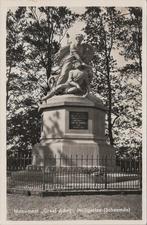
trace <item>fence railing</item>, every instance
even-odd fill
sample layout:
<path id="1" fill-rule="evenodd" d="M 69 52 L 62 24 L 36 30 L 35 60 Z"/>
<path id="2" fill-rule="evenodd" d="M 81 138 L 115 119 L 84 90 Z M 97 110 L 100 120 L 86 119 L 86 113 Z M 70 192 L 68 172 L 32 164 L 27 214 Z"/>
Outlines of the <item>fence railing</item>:
<path id="1" fill-rule="evenodd" d="M 58 191 L 81 190 L 102 190 L 106 189 L 111 190 L 122 190 L 127 189 L 140 190 L 142 187 L 142 166 L 141 159 L 115 159 L 105 157 L 101 159 L 97 157 L 91 156 L 69 156 L 64 156 L 56 157 L 58 156 L 53 156 L 48 159 L 48 163 L 42 166 L 34 165 L 31 164 L 32 160 L 30 156 L 8 157 L 7 160 L 7 188 L 9 189 L 14 188 L 23 190 L 52 191 Z"/>

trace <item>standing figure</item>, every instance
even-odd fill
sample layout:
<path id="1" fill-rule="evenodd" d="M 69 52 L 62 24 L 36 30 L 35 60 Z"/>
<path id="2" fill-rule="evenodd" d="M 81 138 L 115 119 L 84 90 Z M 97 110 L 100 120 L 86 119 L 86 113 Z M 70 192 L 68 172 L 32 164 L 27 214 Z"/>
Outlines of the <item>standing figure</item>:
<path id="1" fill-rule="evenodd" d="M 87 43 L 82 43 L 83 39 L 83 35 L 81 34 L 77 34 L 74 42 L 60 49 L 55 58 L 55 63 L 56 67 L 54 67 L 54 72 L 50 77 L 48 81 L 51 91 L 46 95 L 48 96 L 43 97 L 42 100 L 46 100 L 51 97 L 55 95 L 70 94 L 75 94 L 85 96 L 89 91 L 89 86 L 93 75 L 92 68 L 90 65 L 90 63 L 94 55 L 94 51 L 92 46 Z"/>
<path id="2" fill-rule="evenodd" d="M 66 82 L 68 78 L 69 72 L 69 71 L 73 69 L 73 63 L 76 59 L 77 60 L 82 64 L 85 64 L 82 59 L 83 51 L 84 51 L 83 48 L 82 44 L 81 44 L 83 40 L 83 35 L 81 34 L 77 34 L 75 38 L 75 41 L 70 44 L 69 54 L 64 58 L 61 65 L 60 64 L 61 68 L 61 72 L 57 81 L 56 85 L 62 84 Z"/>

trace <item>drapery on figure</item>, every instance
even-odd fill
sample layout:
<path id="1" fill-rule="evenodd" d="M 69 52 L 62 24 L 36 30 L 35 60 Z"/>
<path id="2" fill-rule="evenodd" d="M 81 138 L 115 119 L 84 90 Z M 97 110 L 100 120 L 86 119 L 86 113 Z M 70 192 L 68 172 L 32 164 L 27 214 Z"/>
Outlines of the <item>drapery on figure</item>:
<path id="1" fill-rule="evenodd" d="M 74 64 L 74 69 L 72 70 L 70 70 L 67 81 L 65 83 L 57 85 L 56 87 L 52 89 L 52 90 L 48 95 L 43 98 L 43 100 L 45 100 L 53 96 L 53 95 L 62 93 L 63 94 L 77 94 L 85 96 L 88 95 L 90 89 L 89 86 L 90 83 L 92 78 L 91 67 L 86 66 L 81 64 L 79 61 L 75 61 Z"/>
<path id="2" fill-rule="evenodd" d="M 45 100 L 51 97 L 56 94 L 69 94 L 69 93 L 81 95 L 86 95 L 87 92 L 88 94 L 89 89 L 89 85 L 91 81 L 92 77 L 92 69 L 90 65 L 89 64 L 93 57 L 94 53 L 93 49 L 90 45 L 86 43 L 82 43 L 83 39 L 83 35 L 81 34 L 77 34 L 74 41 L 69 45 L 61 49 L 56 55 L 56 62 L 58 65 L 58 71 L 56 75 L 52 75 L 49 79 L 48 83 L 50 87 L 52 83 L 52 89 L 50 93 L 41 100 Z"/>
<path id="3" fill-rule="evenodd" d="M 65 57 L 61 63 L 61 67 L 62 66 L 60 75 L 57 81 L 57 85 L 62 84 L 66 82 L 68 78 L 68 74 L 69 72 L 73 67 L 73 62 L 75 59 L 79 61 L 82 64 L 84 64 L 83 59 L 82 61 L 81 57 L 83 54 L 83 45 L 82 47 L 81 43 L 83 39 L 83 35 L 76 35 L 75 41 L 72 43 L 71 43 L 69 51 L 69 55 L 65 56 Z"/>

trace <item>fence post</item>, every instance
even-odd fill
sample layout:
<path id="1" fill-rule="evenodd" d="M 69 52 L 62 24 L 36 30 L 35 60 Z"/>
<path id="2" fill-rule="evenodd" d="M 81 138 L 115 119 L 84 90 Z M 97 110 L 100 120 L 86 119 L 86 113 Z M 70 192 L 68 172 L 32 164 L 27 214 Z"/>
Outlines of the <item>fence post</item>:
<path id="1" fill-rule="evenodd" d="M 107 189 L 107 155 L 105 158 L 105 189 Z"/>
<path id="2" fill-rule="evenodd" d="M 140 185 L 140 189 L 142 189 L 142 160 L 140 156 L 139 159 L 139 171 Z"/>
<path id="3" fill-rule="evenodd" d="M 45 191 L 45 156 L 44 154 L 43 161 L 43 191 Z"/>

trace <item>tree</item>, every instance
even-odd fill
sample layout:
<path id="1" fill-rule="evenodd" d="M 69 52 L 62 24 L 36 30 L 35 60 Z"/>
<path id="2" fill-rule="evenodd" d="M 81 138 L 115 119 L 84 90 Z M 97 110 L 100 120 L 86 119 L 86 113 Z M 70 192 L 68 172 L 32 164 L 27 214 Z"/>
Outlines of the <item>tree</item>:
<path id="1" fill-rule="evenodd" d="M 119 114 L 119 118 L 116 120 L 115 125 L 113 128 L 113 130 L 115 138 L 115 142 L 116 146 L 120 149 L 117 152 L 118 155 L 123 155 L 135 157 L 140 155 L 142 147 L 141 132 L 142 120 L 141 122 L 142 117 L 141 98 L 142 100 L 141 85 L 141 76 L 139 75 L 137 70 L 135 71 L 131 70 L 133 66 L 130 63 L 130 67 L 127 63 L 126 67 L 120 69 L 119 76 L 120 82 L 120 86 L 117 90 L 115 94 L 115 97 L 119 100 L 116 104 L 117 113 Z M 126 69 L 127 66 L 127 71 Z"/>
<path id="2" fill-rule="evenodd" d="M 122 16 L 120 22 L 120 24 L 123 28 L 120 32 L 118 36 L 119 43 L 118 46 L 119 47 L 122 49 L 121 54 L 122 55 L 124 56 L 126 60 L 132 60 L 132 63 L 136 65 L 135 70 L 136 70 L 138 66 L 138 71 L 142 72 L 142 9 L 138 7 L 132 7 L 128 8 L 128 14 L 126 18 L 126 16 Z"/>
<path id="3" fill-rule="evenodd" d="M 117 38 L 118 38 L 118 46 L 120 50 L 120 54 L 125 58 L 126 64 L 119 69 L 120 73 L 120 79 L 122 80 L 121 85 L 123 89 L 123 93 L 124 97 L 119 104 L 121 109 L 121 114 L 124 118 L 122 121 L 121 116 L 117 126 L 121 127 L 118 134 L 121 137 L 125 136 L 123 134 L 124 131 L 128 134 L 129 138 L 125 138 L 125 149 L 127 150 L 125 154 L 129 154 L 133 156 L 138 156 L 141 154 L 142 146 L 142 135 L 141 131 L 142 123 L 142 89 L 141 91 L 142 85 L 142 9 L 137 7 L 129 7 L 126 15 L 122 15 L 120 22 L 122 28 L 119 33 Z M 123 145 L 124 139 L 120 138 L 119 143 L 121 150 L 123 150 Z"/>
<path id="4" fill-rule="evenodd" d="M 31 50 L 32 51 L 28 53 L 27 57 L 29 57 L 31 61 L 33 59 L 34 64 L 36 64 L 37 70 L 44 68 L 46 71 L 46 78 L 47 80 L 50 76 L 51 70 L 54 60 L 54 55 L 59 49 L 62 38 L 64 37 L 68 29 L 75 20 L 77 16 L 78 15 L 72 14 L 70 10 L 65 7 L 40 7 L 38 8 L 34 7 L 30 7 L 29 18 L 31 20 L 27 27 L 25 31 L 24 38 L 24 40 L 28 43 Z"/>
<path id="5" fill-rule="evenodd" d="M 24 60 L 25 56 L 23 47 L 23 43 L 22 39 L 21 34 L 20 22 L 25 13 L 26 9 L 25 7 L 21 8 L 18 8 L 14 14 L 13 14 L 10 9 L 7 13 L 7 21 L 6 25 L 7 29 L 6 50 L 6 55 L 7 73 L 7 102 L 9 97 L 8 93 L 10 82 L 11 77 L 13 73 L 10 72 L 12 72 L 12 68 L 17 67 L 20 62 Z M 13 80 L 13 77 L 12 78 Z"/>
<path id="6" fill-rule="evenodd" d="M 95 48 L 95 56 L 93 61 L 94 73 L 95 74 L 92 86 L 93 89 L 104 97 L 105 104 L 108 108 L 108 133 L 110 144 L 113 145 L 114 143 L 113 133 L 112 131 L 114 123 L 118 115 L 116 115 L 113 107 L 114 101 L 114 93 L 117 86 L 117 82 L 115 82 L 116 62 L 113 56 L 113 50 L 115 46 L 116 42 L 116 36 L 119 31 L 119 17 L 120 13 L 113 7 L 106 8 L 92 7 L 88 7 L 82 19 L 86 20 L 86 26 L 84 30 L 87 35 L 87 39 Z M 113 120 L 113 118 L 112 114 L 116 116 Z"/>
<path id="7" fill-rule="evenodd" d="M 60 45 L 61 40 L 72 23 L 75 20 L 76 16 L 69 10 L 65 7 L 42 7 L 38 8 L 34 7 L 18 7 L 16 11 L 8 11 L 7 18 L 7 62 L 9 78 L 8 87 L 9 96 L 7 106 L 7 138 L 8 150 L 15 152 L 29 152 L 34 144 L 39 141 L 40 129 L 40 116 L 38 112 L 38 104 L 40 97 L 48 92 L 47 80 L 50 75 L 50 73 L 53 61 L 54 55 L 57 51 Z"/>
<path id="8" fill-rule="evenodd" d="M 142 22 L 142 17 L 141 9 L 136 7 L 126 8 L 122 10 L 112 7 L 106 8 L 92 7 L 88 7 L 82 19 L 86 21 L 85 32 L 87 35 L 87 39 L 95 48 L 95 56 L 93 60 L 94 76 L 91 86 L 94 93 L 99 93 L 102 97 L 104 102 L 108 108 L 108 135 L 110 142 L 110 144 L 115 146 L 117 150 L 116 153 L 120 156 L 129 155 L 133 156 L 138 155 L 141 150 L 141 70 L 142 72 L 141 66 Z M 123 62 L 122 66 L 117 62 L 117 58 L 119 54 Z"/>

